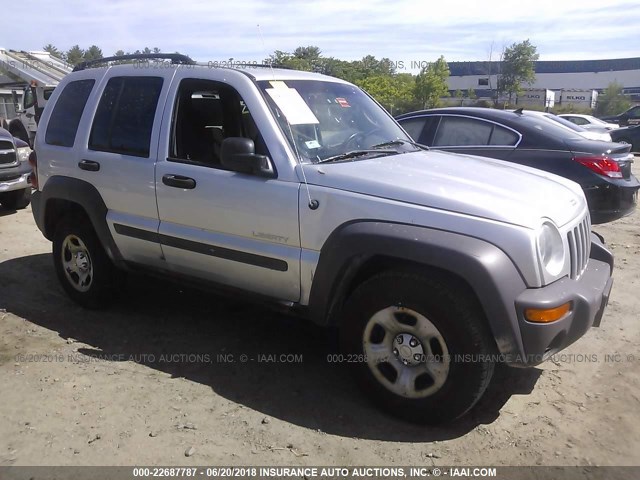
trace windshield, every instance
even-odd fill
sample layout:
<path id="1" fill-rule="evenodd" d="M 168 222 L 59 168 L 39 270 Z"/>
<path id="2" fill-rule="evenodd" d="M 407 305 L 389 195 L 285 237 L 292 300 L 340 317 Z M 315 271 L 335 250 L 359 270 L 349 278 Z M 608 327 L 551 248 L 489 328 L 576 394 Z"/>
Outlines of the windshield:
<path id="1" fill-rule="evenodd" d="M 403 131 L 388 114 L 367 95 L 355 86 L 335 82 L 311 80 L 286 80 L 284 81 L 262 81 L 258 83 L 282 130 L 301 161 L 315 163 L 341 156 L 356 151 L 380 155 L 388 152 L 387 143 L 397 141 L 392 147 L 395 153 L 417 150 Z M 363 151 L 384 146 L 385 150 L 378 153 Z"/>

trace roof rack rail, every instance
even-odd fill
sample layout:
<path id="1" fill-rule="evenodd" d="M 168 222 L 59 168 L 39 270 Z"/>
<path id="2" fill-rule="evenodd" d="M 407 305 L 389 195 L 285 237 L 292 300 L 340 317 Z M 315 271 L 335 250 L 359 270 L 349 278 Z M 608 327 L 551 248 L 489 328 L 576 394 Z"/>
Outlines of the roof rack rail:
<path id="1" fill-rule="evenodd" d="M 228 65 L 225 61 L 215 62 L 197 62 L 196 65 L 200 65 L 217 67 L 222 68 L 231 68 L 231 69 L 239 67 L 248 68 L 274 68 L 291 70 L 294 68 L 283 64 L 275 63 L 271 64 L 267 63 L 255 63 L 248 61 L 235 60 Z M 219 63 L 221 65 L 216 65 Z"/>
<path id="2" fill-rule="evenodd" d="M 89 67 L 113 61 L 132 60 L 159 59 L 170 59 L 172 64 L 185 64 L 194 65 L 196 62 L 186 55 L 175 53 L 151 53 L 149 54 L 134 54 L 106 57 L 82 62 L 75 66 L 73 70 L 74 72 L 83 70 Z"/>

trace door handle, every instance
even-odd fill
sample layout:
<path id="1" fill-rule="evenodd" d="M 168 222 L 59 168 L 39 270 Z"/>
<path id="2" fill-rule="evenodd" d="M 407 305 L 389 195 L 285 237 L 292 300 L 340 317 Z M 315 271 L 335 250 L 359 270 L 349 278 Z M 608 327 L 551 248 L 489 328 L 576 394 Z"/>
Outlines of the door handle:
<path id="1" fill-rule="evenodd" d="M 78 163 L 78 167 L 83 170 L 88 171 L 99 171 L 100 169 L 100 165 L 98 162 L 87 160 L 82 160 Z"/>
<path id="2" fill-rule="evenodd" d="M 179 188 L 188 189 L 194 189 L 196 186 L 196 181 L 192 178 L 187 177 L 179 175 L 167 174 L 162 177 L 163 183 L 168 186 Z"/>

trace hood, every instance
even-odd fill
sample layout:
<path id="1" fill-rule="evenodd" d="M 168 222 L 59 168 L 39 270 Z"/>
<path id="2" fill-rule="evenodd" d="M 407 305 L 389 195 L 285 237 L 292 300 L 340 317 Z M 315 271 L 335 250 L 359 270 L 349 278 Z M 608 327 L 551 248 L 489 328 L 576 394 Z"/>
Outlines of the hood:
<path id="1" fill-rule="evenodd" d="M 584 210 L 586 203 L 583 193 L 579 185 L 567 179 L 542 171 L 488 158 L 433 151 L 420 151 L 369 159 L 319 165 L 305 165 L 304 170 L 308 183 L 403 202 L 476 216 L 530 228 L 537 228 L 542 217 L 549 218 L 559 226 L 563 226 Z"/>
<path id="2" fill-rule="evenodd" d="M 13 136 L 11 135 L 9 131 L 3 128 L 0 128 L 0 139 L 12 141 L 13 140 Z"/>

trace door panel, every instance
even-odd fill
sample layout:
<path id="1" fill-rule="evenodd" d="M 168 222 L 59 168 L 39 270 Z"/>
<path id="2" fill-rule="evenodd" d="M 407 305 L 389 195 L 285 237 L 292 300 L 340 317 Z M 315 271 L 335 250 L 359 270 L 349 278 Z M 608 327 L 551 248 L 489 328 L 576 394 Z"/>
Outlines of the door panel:
<path id="1" fill-rule="evenodd" d="M 97 188 L 108 209 L 107 221 L 115 242 L 125 260 L 160 267 L 164 265 L 161 247 L 157 240 L 157 231 L 159 223 L 155 191 L 155 165 L 160 127 L 164 107 L 174 70 L 154 70 L 151 75 L 128 74 L 103 77 L 97 89 L 99 98 L 90 114 L 93 121 L 81 123 L 76 142 L 82 141 L 84 146 L 75 164 L 74 176 L 89 182 Z M 148 232 L 148 234 L 132 236 L 131 232 Z"/>
<path id="2" fill-rule="evenodd" d="M 228 137 L 243 137 L 253 139 L 257 154 L 271 156 L 250 112 L 260 109 L 260 95 L 245 91 L 244 99 L 227 82 L 185 77 L 173 84 L 171 96 L 177 100 L 167 111 L 160 142 L 164 157 L 156 165 L 155 182 L 160 223 L 158 234 L 168 267 L 177 272 L 240 288 L 282 300 L 298 301 L 300 297 L 300 246 L 298 212 L 299 183 L 229 171 L 221 163 L 221 144 Z"/>
<path id="3" fill-rule="evenodd" d="M 298 184 L 271 179 L 267 179 L 212 168 L 167 161 L 157 163 L 156 184 L 160 225 L 159 234 L 168 267 L 178 272 L 241 288 L 280 299 L 298 301 L 300 293 L 300 245 L 298 223 Z M 163 184 L 162 177 L 166 175 L 178 175 L 194 179 L 197 187 L 191 189 L 176 188 Z"/>

